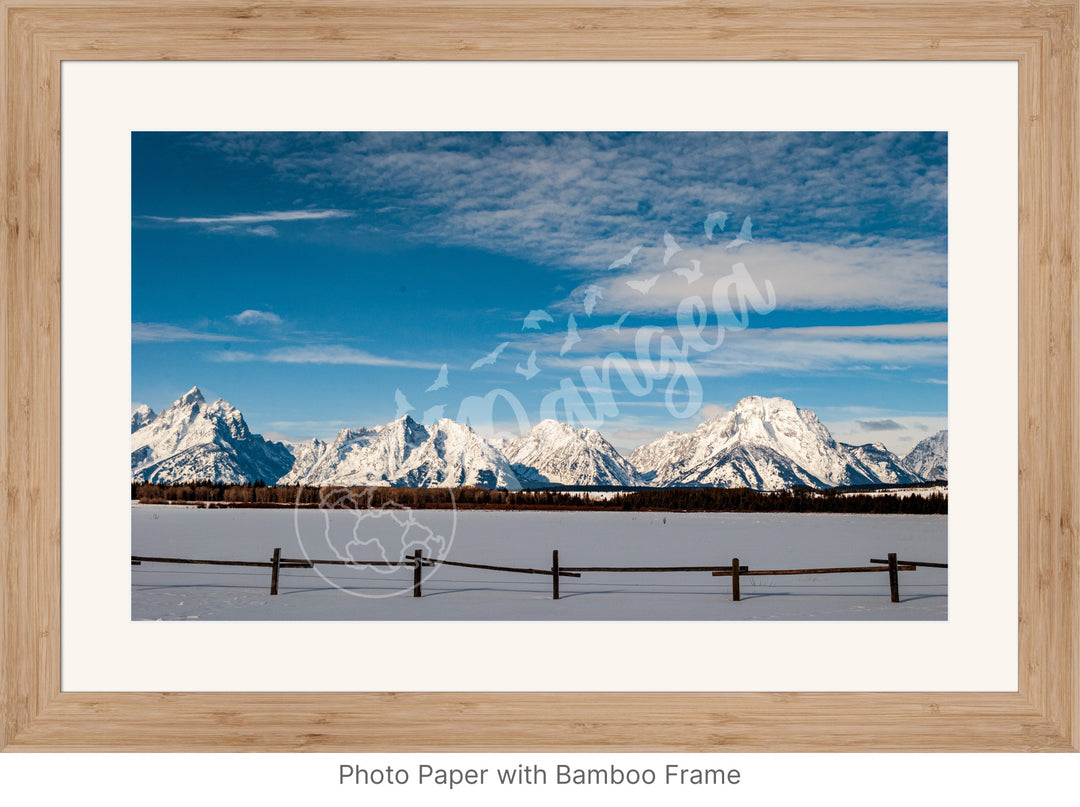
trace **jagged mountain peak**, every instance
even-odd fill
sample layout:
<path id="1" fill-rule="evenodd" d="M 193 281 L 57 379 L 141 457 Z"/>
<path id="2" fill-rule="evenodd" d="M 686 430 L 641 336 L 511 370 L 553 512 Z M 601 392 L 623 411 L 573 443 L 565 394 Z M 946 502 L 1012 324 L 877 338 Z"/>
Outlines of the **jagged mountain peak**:
<path id="1" fill-rule="evenodd" d="M 426 427 L 414 419 L 409 414 L 405 414 L 382 427 L 383 428 L 397 429 L 406 434 L 426 434 Z"/>
<path id="2" fill-rule="evenodd" d="M 902 464 L 912 472 L 927 480 L 948 480 L 948 430 L 946 429 L 928 437 L 919 442 L 902 460 Z"/>
<path id="3" fill-rule="evenodd" d="M 291 470 L 279 481 L 283 484 L 422 487 L 473 485 L 487 487 L 520 488 L 520 484 L 502 453 L 476 433 L 470 426 L 444 418 L 425 428 L 407 414 L 388 423 L 370 428 L 342 429 L 332 443 L 319 445 L 315 440 L 302 452 L 297 452 L 297 458 Z"/>
<path id="4" fill-rule="evenodd" d="M 154 420 L 157 415 L 147 404 L 141 404 L 132 410 L 131 417 L 131 432 L 134 433 Z"/>
<path id="5" fill-rule="evenodd" d="M 763 489 L 779 489 L 798 484 L 816 487 L 914 481 L 919 479 L 905 469 L 898 458 L 881 445 L 851 446 L 838 443 L 813 411 L 799 408 L 790 400 L 777 397 L 747 396 L 739 401 L 724 418 L 706 420 L 688 434 L 668 433 L 631 453 L 631 460 L 643 476 L 655 485 L 694 485 L 745 486 Z"/>
<path id="6" fill-rule="evenodd" d="M 173 406 L 189 406 L 193 404 L 202 404 L 206 402 L 201 390 L 196 386 L 194 386 L 189 390 L 174 403 Z"/>
<path id="7" fill-rule="evenodd" d="M 741 398 L 730 411 L 741 413 L 749 412 L 772 413 L 783 411 L 794 412 L 799 409 L 791 400 L 780 397 L 768 397 L 753 395 Z"/>
<path id="8" fill-rule="evenodd" d="M 568 424 L 549 419 L 540 422 L 517 438 L 504 444 L 503 452 L 524 484 L 531 485 L 608 485 L 636 486 L 645 484 L 632 465 L 596 430 L 585 427 L 577 429 Z"/>
<path id="9" fill-rule="evenodd" d="M 342 429 L 331 442 L 315 439 L 288 447 L 251 433 L 241 412 L 222 398 L 208 405 L 198 387 L 193 387 L 159 415 L 143 405 L 132 412 L 132 478 L 160 482 L 203 480 L 317 485 L 474 486 L 491 487 L 612 485 L 617 486 L 744 486 L 770 490 L 805 484 L 814 487 L 919 481 L 923 478 L 947 478 L 947 431 L 923 440 L 902 462 L 881 443 L 850 445 L 836 441 L 814 413 L 780 397 L 746 396 L 726 413 L 706 419 L 688 433 L 673 431 L 635 450 L 627 461 L 599 431 L 547 418 L 516 438 L 491 443 L 467 425 L 444 417 L 425 427 L 407 414 L 379 426 Z"/>
<path id="10" fill-rule="evenodd" d="M 221 398 L 207 406 L 199 388 L 193 387 L 159 415 L 132 433 L 131 469 L 133 479 L 160 482 L 208 480 L 235 483 L 258 481 L 275 482 L 293 465 L 293 455 L 283 444 L 268 441 L 250 431 L 240 411 Z"/>

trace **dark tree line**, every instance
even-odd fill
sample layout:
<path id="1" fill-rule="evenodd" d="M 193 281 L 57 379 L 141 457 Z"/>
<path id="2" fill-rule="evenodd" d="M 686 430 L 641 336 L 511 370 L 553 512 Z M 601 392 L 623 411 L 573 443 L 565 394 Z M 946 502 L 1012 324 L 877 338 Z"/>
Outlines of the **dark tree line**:
<path id="1" fill-rule="evenodd" d="M 925 496 L 904 492 L 879 492 L 875 495 L 854 495 L 852 489 L 823 491 L 801 488 L 772 492 L 757 491 L 745 488 L 658 488 L 617 492 L 605 498 L 591 497 L 586 493 L 552 489 L 517 491 L 464 487 L 451 491 L 445 488 L 369 488 L 269 486 L 261 482 L 239 485 L 205 482 L 164 484 L 132 482 L 131 499 L 146 503 L 195 502 L 224 507 L 245 507 L 292 506 L 338 508 L 380 507 L 392 503 L 417 509 L 455 506 L 462 509 L 582 509 L 603 511 L 780 512 L 861 513 L 872 514 L 947 514 L 948 496 L 937 492 Z"/>

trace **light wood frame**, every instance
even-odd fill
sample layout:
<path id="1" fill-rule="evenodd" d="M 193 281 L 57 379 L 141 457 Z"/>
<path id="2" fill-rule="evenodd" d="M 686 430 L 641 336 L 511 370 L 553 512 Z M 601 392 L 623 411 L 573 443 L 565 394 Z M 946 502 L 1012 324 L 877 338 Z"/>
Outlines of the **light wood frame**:
<path id="1" fill-rule="evenodd" d="M 966 0 L 932 3 L 819 0 L 652 0 L 618 3 L 607 0 L 266 0 L 1 0 L 2 59 L 0 332 L 4 341 L 0 390 L 0 747 L 10 750 L 135 751 L 418 751 L 422 750 L 643 751 L 987 751 L 1076 750 L 1080 747 L 1078 503 L 1077 284 L 1078 241 L 1077 0 Z M 994 693 L 503 694 L 421 693 L 336 694 L 66 693 L 60 687 L 60 74 L 61 60 L 217 59 L 623 59 L 1009 60 L 1019 63 L 1019 357 L 1019 692 Z"/>

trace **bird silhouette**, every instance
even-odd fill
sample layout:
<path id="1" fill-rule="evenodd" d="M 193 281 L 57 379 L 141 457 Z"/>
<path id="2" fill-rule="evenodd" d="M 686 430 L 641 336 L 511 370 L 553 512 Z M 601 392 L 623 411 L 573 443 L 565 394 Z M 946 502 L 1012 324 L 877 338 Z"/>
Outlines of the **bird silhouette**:
<path id="1" fill-rule="evenodd" d="M 563 355 L 569 350 L 582 339 L 578 336 L 576 320 L 573 314 L 570 314 L 568 320 L 567 334 L 559 355 Z"/>
<path id="2" fill-rule="evenodd" d="M 448 387 L 448 367 L 446 363 L 443 363 L 435 380 L 425 391 L 430 392 L 436 391 Z"/>
<path id="3" fill-rule="evenodd" d="M 408 401 L 406 397 L 399 388 L 395 390 L 395 401 L 397 409 L 396 417 L 399 418 L 403 416 L 406 412 L 410 411 L 414 408 Z"/>
<path id="4" fill-rule="evenodd" d="M 635 256 L 642 247 L 642 245 L 637 245 L 621 258 L 615 261 L 609 266 L 609 270 L 613 270 L 625 266 L 629 266 Z"/>
<path id="5" fill-rule="evenodd" d="M 744 220 L 739 235 L 724 247 L 729 250 L 733 249 L 737 249 L 745 244 L 752 242 L 751 231 L 752 226 L 751 217 L 747 216 Z"/>
<path id="6" fill-rule="evenodd" d="M 495 363 L 502 352 L 509 346 L 509 342 L 502 343 L 491 352 L 486 355 L 472 364 L 469 370 L 475 370 L 482 366 L 491 365 Z"/>
<path id="7" fill-rule="evenodd" d="M 711 241 L 716 228 L 723 232 L 730 213 L 723 211 L 716 211 L 708 214 L 704 222 L 704 227 L 707 238 Z"/>
<path id="8" fill-rule="evenodd" d="M 596 329 L 598 331 L 611 331 L 618 332 L 630 313 L 629 310 L 619 317 L 619 319 L 615 322 L 607 325 L 601 326 Z"/>
<path id="9" fill-rule="evenodd" d="M 432 425 L 439 420 L 443 418 L 445 409 L 445 405 L 436 405 L 424 411 L 422 418 L 422 423 L 425 425 Z"/>
<path id="10" fill-rule="evenodd" d="M 539 310 L 531 310 L 524 320 L 522 330 L 528 329 L 541 330 L 540 321 L 554 322 L 553 318 L 544 310 Z"/>
<path id="11" fill-rule="evenodd" d="M 532 351 L 527 361 L 527 365 L 523 367 L 520 362 L 516 364 L 515 372 L 523 376 L 527 381 L 540 372 L 536 360 L 536 351 Z"/>
<path id="12" fill-rule="evenodd" d="M 665 253 L 663 261 L 666 266 L 671 258 L 682 249 L 671 235 L 670 232 L 665 232 L 663 239 L 665 246 Z"/>
<path id="13" fill-rule="evenodd" d="M 659 279 L 660 275 L 658 274 L 649 279 L 637 281 L 626 281 L 626 285 L 642 294 L 647 294 Z"/>
<path id="14" fill-rule="evenodd" d="M 672 271 L 676 274 L 684 277 L 688 283 L 692 283 L 701 278 L 703 274 L 700 268 L 702 262 L 692 259 L 690 261 L 692 268 L 677 268 Z"/>
<path id="15" fill-rule="evenodd" d="M 603 296 L 601 287 L 594 285 L 590 285 L 585 289 L 584 300 L 584 307 L 586 315 L 590 317 L 595 308 L 597 299 L 602 299 Z"/>

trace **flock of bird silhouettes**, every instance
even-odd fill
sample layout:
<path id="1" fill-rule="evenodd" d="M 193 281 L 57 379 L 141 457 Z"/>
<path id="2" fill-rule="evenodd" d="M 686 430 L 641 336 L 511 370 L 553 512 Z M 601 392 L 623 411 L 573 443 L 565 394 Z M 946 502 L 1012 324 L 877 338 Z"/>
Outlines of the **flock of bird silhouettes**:
<path id="1" fill-rule="evenodd" d="M 712 242 L 716 230 L 723 231 L 731 214 L 725 211 L 716 211 L 707 216 L 704 223 L 706 238 Z M 751 217 L 746 215 L 738 235 L 725 246 L 725 250 L 735 250 L 753 241 Z M 542 330 L 542 322 L 554 322 L 553 317 L 543 309 L 530 310 L 523 322 L 522 330 Z M 571 313 L 568 317 L 567 330 L 560 352 L 561 357 L 581 341 L 575 316 Z M 700 260 L 690 259 L 690 267 L 678 267 L 670 270 L 675 274 L 685 278 L 688 284 L 693 283 L 703 276 Z M 587 316 L 591 316 L 598 300 L 603 298 L 601 286 L 589 285 L 584 289 L 584 309 Z M 528 381 L 540 372 L 534 349 L 524 364 L 518 362 L 514 370 Z M 492 351 L 474 362 L 470 367 L 470 371 L 494 364 L 511 342 L 502 342 Z M 627 286 L 643 295 L 648 294 L 661 277 L 661 272 L 647 279 L 625 281 Z M 665 250 L 663 260 L 665 267 L 682 249 L 670 232 L 665 232 L 663 238 Z M 439 369 L 436 379 L 425 391 L 434 392 L 448 387 L 448 366 L 444 363 Z M 639 244 L 609 266 L 609 271 L 629 266 L 643 246 Z M 397 418 L 414 408 L 401 390 L 396 389 Z M 627 311 L 614 322 L 594 329 L 598 331 L 618 331 L 631 312 Z M 425 411 L 425 422 L 441 417 L 444 407 L 438 406 Z"/>

